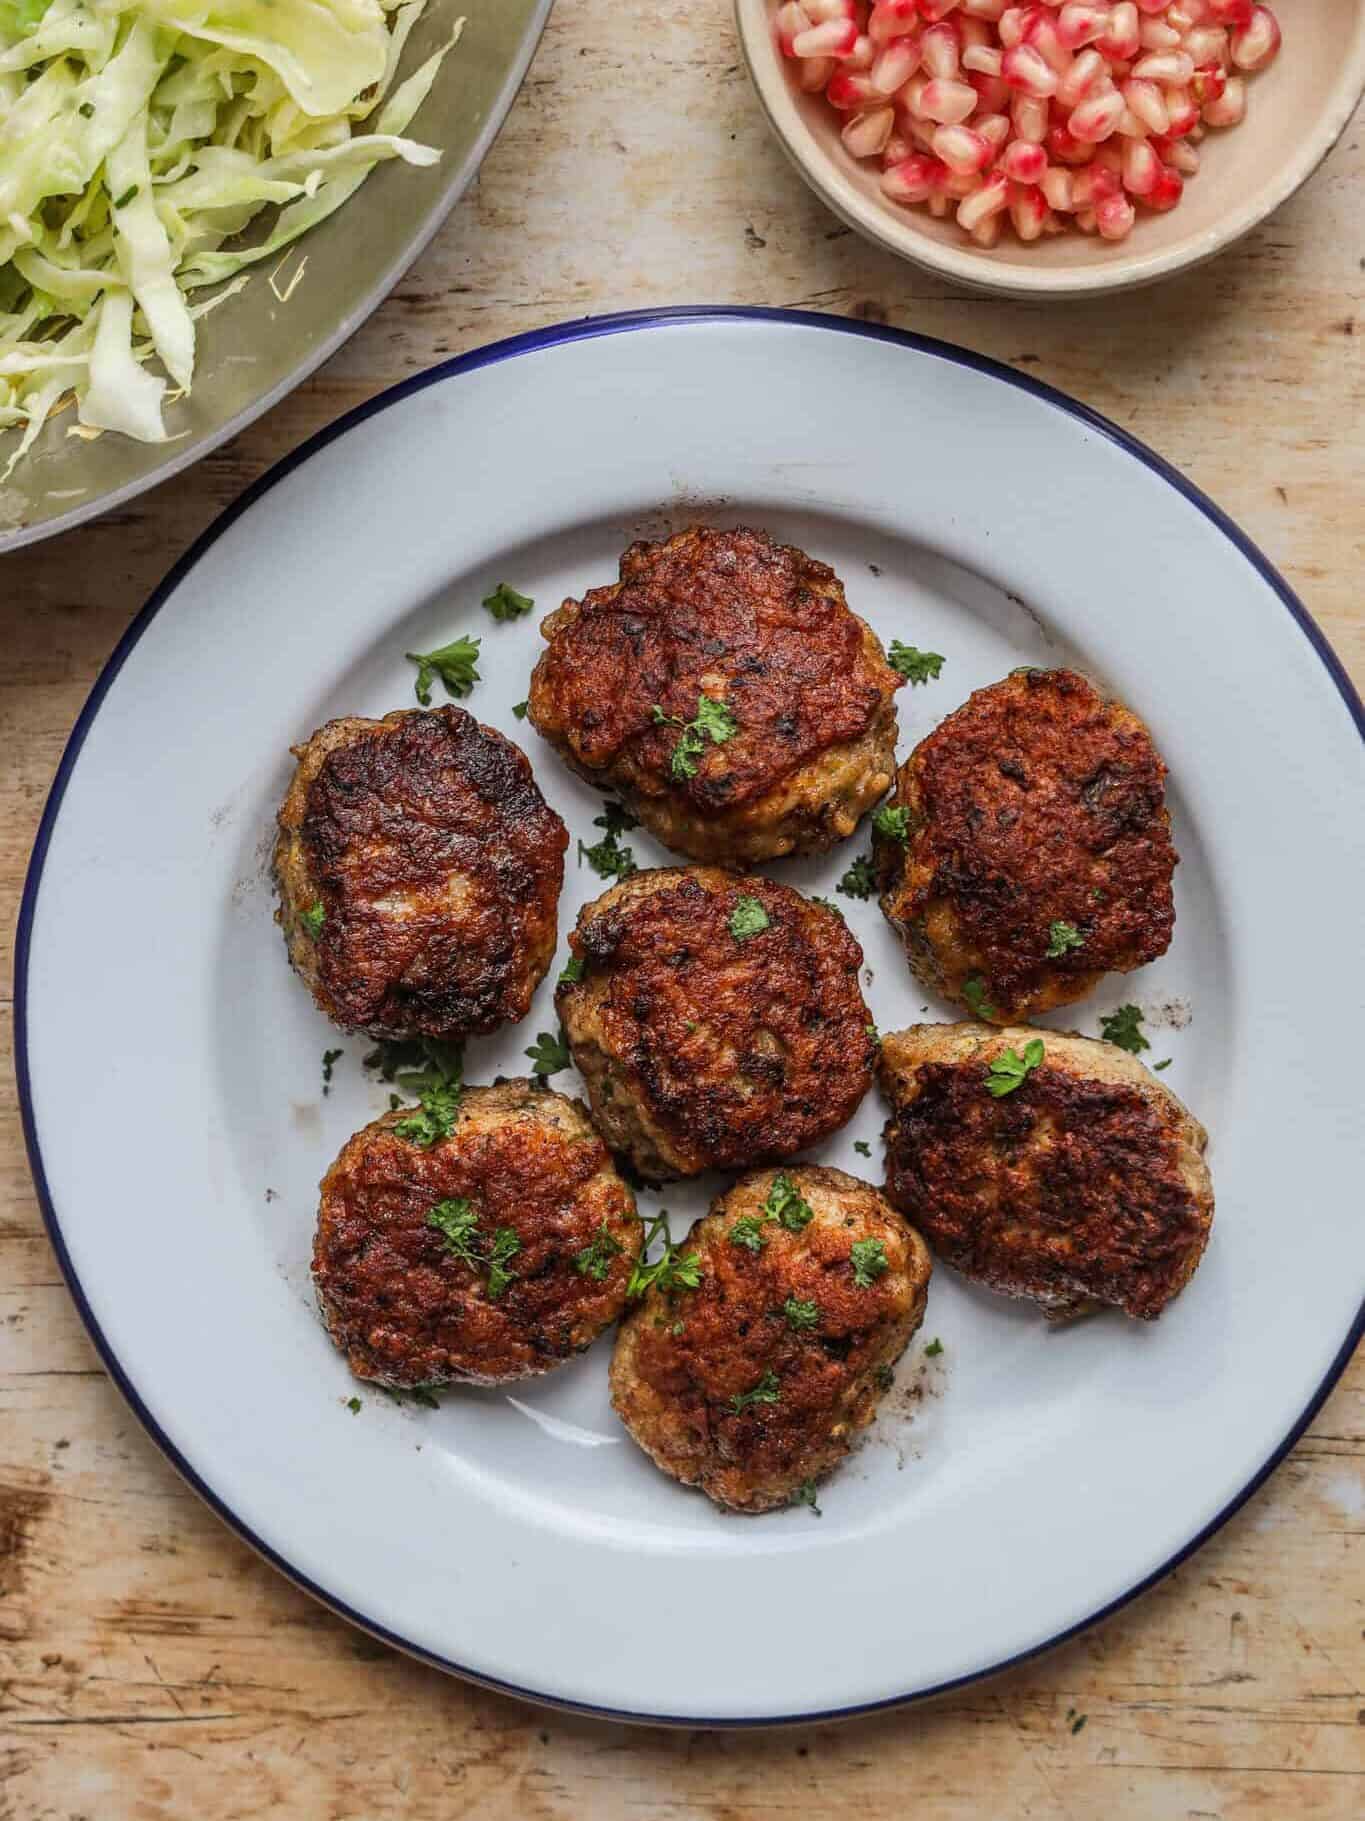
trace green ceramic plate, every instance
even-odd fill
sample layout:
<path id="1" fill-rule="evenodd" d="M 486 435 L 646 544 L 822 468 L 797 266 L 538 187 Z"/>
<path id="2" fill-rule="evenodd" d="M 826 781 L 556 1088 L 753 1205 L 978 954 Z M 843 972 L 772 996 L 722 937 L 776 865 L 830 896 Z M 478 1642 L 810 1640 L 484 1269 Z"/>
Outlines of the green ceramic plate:
<path id="1" fill-rule="evenodd" d="M 308 255 L 307 277 L 282 309 L 262 276 L 201 325 L 195 393 L 167 415 L 173 433 L 189 432 L 163 445 L 145 445 L 110 434 L 88 443 L 65 435 L 72 414 L 58 415 L 0 493 L 0 553 L 54 534 L 120 505 L 198 460 L 266 411 L 335 351 L 374 310 L 433 235 L 474 176 L 519 89 L 554 0 L 440 0 L 413 32 L 403 67 L 410 70 L 439 45 L 460 10 L 468 16 L 465 30 L 411 128 L 413 135 L 444 150 L 440 164 L 424 169 L 382 164 L 348 203 L 298 244 Z"/>

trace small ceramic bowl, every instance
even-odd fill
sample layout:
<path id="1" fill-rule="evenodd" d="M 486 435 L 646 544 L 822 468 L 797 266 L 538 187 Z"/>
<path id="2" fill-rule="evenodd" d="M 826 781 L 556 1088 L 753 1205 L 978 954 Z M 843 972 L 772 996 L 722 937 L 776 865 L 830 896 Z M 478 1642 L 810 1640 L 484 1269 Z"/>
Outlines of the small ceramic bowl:
<path id="1" fill-rule="evenodd" d="M 1004 296 L 1083 297 L 1145 285 L 1209 259 L 1254 227 L 1291 196 L 1316 168 L 1345 128 L 1365 87 L 1365 0 L 1281 0 L 1277 14 L 1283 33 L 1282 50 L 1267 70 L 1249 79 L 1246 118 L 1236 129 L 1209 132 L 1199 148 L 1202 164 L 1176 208 L 1163 214 L 1139 209 L 1136 227 L 1121 243 L 1070 231 L 1025 246 L 1007 232 L 989 251 L 972 244 L 950 216 L 937 221 L 920 207 L 904 207 L 884 199 L 879 186 L 880 165 L 851 158 L 839 138 L 840 118 L 819 95 L 802 94 L 794 78 L 795 66 L 778 51 L 773 23 L 779 0 L 735 0 L 739 36 L 757 92 L 778 138 L 809 185 L 849 226 L 896 254 L 957 283 Z"/>

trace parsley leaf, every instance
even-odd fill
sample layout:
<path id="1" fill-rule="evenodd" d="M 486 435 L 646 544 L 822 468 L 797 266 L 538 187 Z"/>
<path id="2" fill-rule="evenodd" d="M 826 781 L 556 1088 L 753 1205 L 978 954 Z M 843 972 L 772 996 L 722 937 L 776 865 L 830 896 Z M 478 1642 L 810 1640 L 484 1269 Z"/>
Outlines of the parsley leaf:
<path id="1" fill-rule="evenodd" d="M 345 1054 L 341 1048 L 324 1050 L 322 1058 L 322 1090 L 324 1097 L 329 1093 L 336 1062 Z"/>
<path id="2" fill-rule="evenodd" d="M 504 582 L 498 584 L 491 594 L 483 599 L 482 604 L 496 622 L 505 622 L 515 620 L 528 613 L 534 608 L 534 598 L 521 594 Z"/>
<path id="3" fill-rule="evenodd" d="M 1140 1028 L 1143 1022 L 1143 1013 L 1135 1004 L 1125 1004 L 1112 1013 L 1101 1017 L 1100 1024 L 1103 1039 L 1135 1055 L 1151 1047 Z"/>
<path id="4" fill-rule="evenodd" d="M 532 1060 L 535 1075 L 543 1081 L 548 1077 L 570 1067 L 573 1060 L 561 1029 L 558 1036 L 543 1032 L 539 1034 L 534 1045 L 526 1049 L 525 1054 Z"/>
<path id="5" fill-rule="evenodd" d="M 764 1218 L 775 1219 L 788 1231 L 801 1232 L 814 1217 L 814 1211 L 810 1204 L 802 1198 L 788 1176 L 780 1174 L 774 1179 L 764 1206 Z"/>
<path id="6" fill-rule="evenodd" d="M 1016 1090 L 1025 1080 L 1030 1072 L 1038 1067 L 1044 1058 L 1044 1045 L 1042 1039 L 1033 1039 L 1024 1046 L 1022 1058 L 1012 1047 L 1007 1048 L 988 1065 L 986 1079 L 987 1091 L 996 1099 Z"/>
<path id="7" fill-rule="evenodd" d="M 879 1389 L 885 1392 L 893 1386 L 895 1379 L 894 1365 L 884 1362 L 875 1369 L 875 1381 Z"/>
<path id="8" fill-rule="evenodd" d="M 1049 943 L 1045 952 L 1046 958 L 1058 958 L 1070 950 L 1077 949 L 1083 946 L 1085 939 L 1074 925 L 1063 920 L 1053 920 L 1049 927 Z"/>
<path id="9" fill-rule="evenodd" d="M 694 1290 L 699 1287 L 701 1279 L 700 1256 L 696 1251 L 682 1257 L 671 1241 L 667 1210 L 662 1211 L 649 1222 L 639 1258 L 634 1266 L 627 1290 L 627 1300 L 637 1299 L 653 1287 L 664 1293 L 680 1289 Z M 661 1232 L 664 1240 L 664 1250 L 657 1260 L 647 1262 L 648 1250 Z"/>
<path id="10" fill-rule="evenodd" d="M 575 984 L 581 981 L 584 975 L 586 963 L 583 957 L 571 954 L 567 960 L 558 977 L 558 984 Z"/>
<path id="11" fill-rule="evenodd" d="M 623 1251 L 623 1247 L 610 1231 L 604 1218 L 592 1241 L 585 1247 L 575 1254 L 573 1261 L 575 1270 L 581 1275 L 590 1277 L 597 1282 L 603 1282 L 610 1272 L 612 1260 Z"/>
<path id="12" fill-rule="evenodd" d="M 653 717 L 655 724 L 676 726 L 682 729 L 681 736 L 675 745 L 670 760 L 670 773 L 674 780 L 685 780 L 696 776 L 698 758 L 704 753 L 708 739 L 717 746 L 728 742 L 738 730 L 738 721 L 724 701 L 704 695 L 699 696 L 697 712 L 690 722 L 683 721 L 681 717 L 667 715 L 657 703 L 653 707 Z"/>
<path id="13" fill-rule="evenodd" d="M 962 986 L 962 997 L 969 1009 L 979 1019 L 986 1020 L 996 1017 L 996 1009 L 986 995 L 985 984 L 981 976 L 973 974 L 965 979 Z"/>
<path id="14" fill-rule="evenodd" d="M 513 714 L 518 720 L 522 720 L 526 719 L 529 705 L 528 701 L 524 700 L 514 705 L 512 710 Z"/>
<path id="15" fill-rule="evenodd" d="M 353 1414 L 358 1414 L 362 1407 L 362 1403 L 359 1397 L 353 1396 L 347 1400 L 346 1408 Z"/>
<path id="16" fill-rule="evenodd" d="M 859 856 L 845 872 L 837 883 L 836 889 L 845 895 L 864 900 L 871 896 L 876 886 L 876 879 L 871 860 L 868 856 Z"/>
<path id="17" fill-rule="evenodd" d="M 804 1300 L 789 1296 L 783 1306 L 783 1313 L 789 1327 L 798 1332 L 808 1331 L 818 1326 L 821 1318 L 821 1312 L 818 1303 L 812 1300 Z"/>
<path id="18" fill-rule="evenodd" d="M 943 1353 L 944 1349 L 940 1338 L 936 1338 L 924 1348 L 925 1357 L 932 1358 L 937 1357 Z"/>
<path id="19" fill-rule="evenodd" d="M 769 1367 L 750 1390 L 733 1394 L 729 1400 L 729 1406 L 732 1413 L 739 1414 L 749 1407 L 759 1404 L 775 1404 L 780 1402 L 781 1394 L 780 1383 L 775 1372 Z"/>
<path id="20" fill-rule="evenodd" d="M 432 1087 L 423 1094 L 416 1112 L 394 1124 L 392 1129 L 396 1135 L 408 1139 L 420 1148 L 429 1149 L 440 1140 L 449 1137 L 453 1130 L 461 1093 L 459 1083 L 444 1087 Z"/>
<path id="21" fill-rule="evenodd" d="M 451 697 L 466 697 L 480 678 L 476 665 L 480 644 L 479 638 L 461 637 L 428 653 L 406 652 L 405 657 L 419 667 L 415 687 L 416 700 L 424 707 L 430 706 L 432 679 L 439 677 Z"/>
<path id="22" fill-rule="evenodd" d="M 888 839 L 908 843 L 910 813 L 908 807 L 884 805 L 876 810 L 873 817 L 873 827 L 876 833 Z"/>
<path id="23" fill-rule="evenodd" d="M 821 1508 L 817 1502 L 817 1492 L 815 1480 L 807 1479 L 798 1486 L 793 1493 L 790 1503 L 794 1506 L 804 1505 L 809 1507 L 814 1516 L 819 1517 L 823 1516 Z"/>
<path id="24" fill-rule="evenodd" d="M 319 939 L 325 922 L 325 909 L 320 901 L 316 901 L 300 914 L 300 920 L 310 936 L 315 942 Z"/>
<path id="25" fill-rule="evenodd" d="M 515 1278 L 517 1274 L 509 1268 L 509 1261 L 521 1251 L 521 1242 L 515 1230 L 509 1227 L 498 1227 L 494 1233 L 488 1263 L 488 1295 L 491 1300 L 497 1300 Z"/>
<path id="26" fill-rule="evenodd" d="M 729 1231 L 728 1236 L 732 1243 L 739 1245 L 756 1254 L 761 1251 L 766 1242 L 762 1228 L 771 1217 L 765 1213 L 756 1216 L 748 1215 L 738 1218 Z"/>
<path id="27" fill-rule="evenodd" d="M 480 1266 L 481 1256 L 477 1245 L 478 1235 L 478 1218 L 467 1198 L 451 1198 L 439 1202 L 428 1211 L 425 1224 L 442 1234 L 447 1251 L 473 1267 Z"/>
<path id="28" fill-rule="evenodd" d="M 853 1243 L 850 1253 L 850 1262 L 853 1268 L 855 1285 L 860 1288 L 869 1288 L 890 1266 L 881 1239 L 870 1237 Z"/>
<path id="29" fill-rule="evenodd" d="M 890 647 L 888 659 L 890 666 L 913 685 L 919 685 L 938 678 L 946 659 L 940 654 L 921 650 L 893 639 Z"/>
<path id="30" fill-rule="evenodd" d="M 871 1153 L 870 1145 L 865 1141 L 854 1141 L 853 1147 L 857 1153 L 865 1157 L 870 1157 Z"/>
<path id="31" fill-rule="evenodd" d="M 639 826 L 639 820 L 625 805 L 617 801 L 603 799 L 603 815 L 594 818 L 594 826 L 602 828 L 611 836 L 616 836 L 633 830 Z"/>
<path id="32" fill-rule="evenodd" d="M 630 876 L 638 870 L 633 851 L 619 842 L 619 836 L 638 826 L 638 819 L 620 803 L 604 801 L 604 815 L 594 818 L 594 825 L 605 830 L 604 839 L 589 847 L 580 840 L 578 847 L 580 864 L 585 857 L 600 877 L 622 879 Z"/>
<path id="33" fill-rule="evenodd" d="M 435 1088 L 461 1086 L 463 1073 L 463 1050 L 460 1044 L 432 1038 L 421 1038 L 416 1040 L 381 1040 L 375 1049 L 363 1058 L 362 1065 L 366 1070 L 378 1070 L 383 1081 L 395 1082 L 410 1094 L 420 1096 Z"/>
<path id="34" fill-rule="evenodd" d="M 728 923 L 729 931 L 737 942 L 742 943 L 770 928 L 770 918 L 761 901 L 747 894 L 740 894 Z"/>
<path id="35" fill-rule="evenodd" d="M 1154 1072 L 1159 1072 L 1169 1067 L 1173 1059 L 1168 1057 L 1151 1065 Z"/>

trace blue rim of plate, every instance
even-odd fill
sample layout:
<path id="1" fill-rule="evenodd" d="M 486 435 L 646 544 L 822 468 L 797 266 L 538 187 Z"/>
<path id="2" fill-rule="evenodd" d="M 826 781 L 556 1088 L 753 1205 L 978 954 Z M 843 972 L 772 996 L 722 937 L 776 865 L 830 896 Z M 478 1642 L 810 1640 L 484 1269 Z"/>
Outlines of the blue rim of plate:
<path id="1" fill-rule="evenodd" d="M 221 536 L 264 494 L 333 441 L 413 393 L 455 377 L 536 351 L 597 337 L 663 329 L 690 322 L 783 324 L 855 336 L 898 346 L 983 374 L 1036 398 L 1106 438 L 1182 495 L 1231 542 L 1274 591 L 1312 645 L 1365 741 L 1365 705 L 1326 638 L 1300 600 L 1261 551 L 1205 494 L 1143 443 L 1057 389 L 977 353 L 904 330 L 803 311 L 699 305 L 614 314 L 555 325 L 486 345 L 399 383 L 320 430 L 258 479 L 183 554 L 124 633 L 91 691 L 64 750 L 41 820 L 21 899 L 15 958 L 16 1073 L 23 1129 L 38 1201 L 52 1247 L 83 1322 L 107 1371 L 144 1430 L 185 1480 L 231 1529 L 288 1579 L 352 1624 L 417 1659 L 486 1688 L 564 1711 L 647 1724 L 738 1730 L 846 1719 L 929 1699 L 984 1679 L 1041 1655 L 1115 1614 L 1186 1561 L 1253 1496 L 1307 1429 L 1344 1370 L 1365 1331 L 1365 1300 L 1333 1361 L 1297 1420 L 1235 1497 L 1177 1553 L 1102 1607 L 1035 1646 L 945 1682 L 882 1700 L 793 1715 L 710 1719 L 619 1709 L 575 1701 L 482 1674 L 391 1632 L 310 1579 L 252 1531 L 189 1462 L 152 1418 L 101 1329 L 70 1258 L 47 1181 L 35 1126 L 28 1054 L 27 976 L 36 902 L 51 836 L 76 762 L 105 697 L 135 646 L 185 576 Z"/>

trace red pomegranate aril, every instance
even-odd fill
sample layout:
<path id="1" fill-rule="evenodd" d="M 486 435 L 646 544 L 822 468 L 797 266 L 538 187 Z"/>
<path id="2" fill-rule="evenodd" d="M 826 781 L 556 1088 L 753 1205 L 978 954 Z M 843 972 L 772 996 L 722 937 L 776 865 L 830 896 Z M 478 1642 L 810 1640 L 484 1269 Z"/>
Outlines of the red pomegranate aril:
<path id="1" fill-rule="evenodd" d="M 958 0 L 920 0 L 919 8 L 922 19 L 929 23 L 934 23 L 944 18 L 958 6 Z"/>
<path id="2" fill-rule="evenodd" d="M 1043 178 L 1040 187 L 1050 209 L 1070 213 L 1074 211 L 1073 192 L 1073 176 L 1070 171 L 1050 165 Z"/>
<path id="3" fill-rule="evenodd" d="M 1015 94 L 1011 106 L 1011 120 L 1016 134 L 1020 139 L 1033 143 L 1043 143 L 1047 134 L 1050 118 L 1048 102 L 1025 94 Z"/>
<path id="4" fill-rule="evenodd" d="M 1108 64 L 1101 54 L 1092 47 L 1081 51 L 1074 57 L 1069 68 L 1061 78 L 1057 91 L 1057 101 L 1067 108 L 1073 108 L 1093 93 L 1111 84 Z"/>
<path id="5" fill-rule="evenodd" d="M 1121 176 L 1124 188 L 1131 194 L 1141 196 L 1149 194 L 1156 185 L 1162 166 L 1149 144 L 1139 139 L 1128 139 L 1124 145 Z"/>
<path id="6" fill-rule="evenodd" d="M 1012 123 L 1006 115 L 995 113 L 979 113 L 973 117 L 972 129 L 988 141 L 992 148 L 993 153 L 999 153 L 1009 140 Z"/>
<path id="7" fill-rule="evenodd" d="M 1184 176 L 1192 176 L 1198 173 L 1200 165 L 1200 156 L 1198 150 L 1187 140 L 1173 142 L 1165 162 Z"/>
<path id="8" fill-rule="evenodd" d="M 1175 138 L 1182 137 L 1196 128 L 1200 121 L 1200 111 L 1189 88 L 1166 87 L 1163 92 L 1169 122 L 1168 133 Z"/>
<path id="9" fill-rule="evenodd" d="M 914 154 L 915 148 L 909 137 L 894 128 L 881 154 L 883 169 L 888 169 L 903 162 Z"/>
<path id="10" fill-rule="evenodd" d="M 991 112 L 997 112 L 1009 106 L 1012 92 L 1000 77 L 973 71 L 965 78 L 977 95 L 980 107 Z"/>
<path id="11" fill-rule="evenodd" d="M 882 192 L 896 202 L 907 204 L 926 201 L 936 188 L 937 160 L 921 154 L 911 156 L 890 167 L 883 173 L 881 184 Z"/>
<path id="12" fill-rule="evenodd" d="M 860 11 L 858 0 L 797 0 L 814 23 L 842 20 L 856 21 Z"/>
<path id="13" fill-rule="evenodd" d="M 941 124 L 958 124 L 967 120 L 977 107 L 978 98 L 975 89 L 967 84 L 951 80 L 933 79 L 926 84 L 920 97 L 919 112 L 925 117 Z"/>
<path id="14" fill-rule="evenodd" d="M 1223 94 L 1204 106 L 1202 113 L 1203 122 L 1207 125 L 1217 127 L 1226 127 L 1240 124 L 1245 112 L 1245 83 L 1241 77 L 1228 77 Z"/>
<path id="15" fill-rule="evenodd" d="M 1132 73 L 1136 78 L 1156 81 L 1164 84 L 1187 85 L 1192 78 L 1194 66 L 1188 55 L 1182 51 L 1150 53 L 1134 63 Z"/>
<path id="16" fill-rule="evenodd" d="M 852 116 L 842 130 L 841 139 L 852 156 L 859 158 L 879 155 L 889 140 L 895 122 L 895 110 L 890 105 Z"/>
<path id="17" fill-rule="evenodd" d="M 1005 147 L 999 158 L 999 169 L 1016 184 L 1035 185 L 1040 183 L 1048 168 L 1047 156 L 1042 146 L 1021 140 L 1015 140 Z"/>
<path id="18" fill-rule="evenodd" d="M 1129 77 L 1121 86 L 1120 91 L 1128 108 L 1150 133 L 1165 135 L 1169 130 L 1169 115 L 1164 95 L 1159 85 L 1142 79 Z"/>
<path id="19" fill-rule="evenodd" d="M 993 23 L 998 22 L 1006 9 L 1006 0 L 962 0 L 960 11 L 970 17 L 987 21 Z"/>
<path id="20" fill-rule="evenodd" d="M 795 57 L 794 40 L 796 36 L 811 29 L 811 20 L 805 9 L 794 0 L 786 0 L 777 13 L 775 21 L 779 46 L 784 56 L 788 58 Z"/>
<path id="21" fill-rule="evenodd" d="M 831 77 L 825 90 L 826 99 L 839 111 L 853 112 L 877 105 L 885 99 L 867 74 L 853 73 L 841 68 Z"/>
<path id="22" fill-rule="evenodd" d="M 1184 40 L 1184 49 L 1198 68 L 1212 65 L 1226 70 L 1231 60 L 1228 32 L 1219 27 L 1204 28 L 1200 27 L 1187 34 Z"/>
<path id="23" fill-rule="evenodd" d="M 949 169 L 957 174 L 973 175 L 981 171 L 992 161 L 993 149 L 987 139 L 965 125 L 939 126 L 933 137 L 933 150 Z"/>
<path id="24" fill-rule="evenodd" d="M 1011 221 L 1017 235 L 1024 242 L 1031 242 L 1041 235 L 1049 211 L 1047 202 L 1036 185 L 1024 185 L 1011 183 L 1008 207 Z"/>
<path id="25" fill-rule="evenodd" d="M 954 25 L 945 23 L 931 26 L 924 32 L 920 41 L 923 66 L 931 77 L 947 80 L 958 77 L 961 68 L 959 35 Z"/>
<path id="26" fill-rule="evenodd" d="M 1055 123 L 1048 128 L 1044 143 L 1049 157 L 1055 163 L 1076 166 L 1087 164 L 1092 154 L 1091 147 L 1076 140 L 1063 123 Z"/>
<path id="27" fill-rule="evenodd" d="M 1142 199 L 1147 207 L 1160 212 L 1165 212 L 1175 207 L 1183 193 L 1183 180 L 1178 172 L 1163 165 L 1153 187 Z"/>
<path id="28" fill-rule="evenodd" d="M 1040 8 L 1035 10 L 1025 26 L 1022 40 L 1023 44 L 1034 50 L 1058 76 L 1063 75 L 1071 64 L 1071 53 L 1061 40 L 1055 20 L 1050 14 Z"/>
<path id="29" fill-rule="evenodd" d="M 1002 58 L 1001 77 L 1010 87 L 1033 98 L 1045 100 L 1058 91 L 1058 75 L 1033 48 L 1020 44 L 1007 49 Z"/>
<path id="30" fill-rule="evenodd" d="M 855 21 L 835 19 L 815 24 L 792 39 L 793 54 L 798 57 L 845 56 L 853 50 L 858 37 Z"/>
<path id="31" fill-rule="evenodd" d="M 1069 116 L 1067 126 L 1073 136 L 1084 143 L 1097 144 L 1108 138 L 1115 130 L 1126 105 L 1120 92 L 1113 88 L 1080 104 Z"/>
<path id="32" fill-rule="evenodd" d="M 876 44 L 886 44 L 897 36 L 915 31 L 919 23 L 918 0 L 877 0 L 868 21 L 868 33 Z"/>
<path id="33" fill-rule="evenodd" d="M 1096 41 L 1097 48 L 1111 61 L 1132 59 L 1140 53 L 1140 22 L 1136 6 L 1129 0 L 1122 0 L 1111 11 L 1104 31 Z"/>
<path id="34" fill-rule="evenodd" d="M 1276 55 L 1281 45 L 1281 32 L 1274 15 L 1264 6 L 1254 6 L 1247 26 L 1233 32 L 1230 45 L 1232 62 L 1241 70 L 1255 72 L 1265 67 Z"/>
<path id="35" fill-rule="evenodd" d="M 970 46 L 964 52 L 962 58 L 962 66 L 964 70 L 973 74 L 981 74 L 999 78 L 1001 69 L 1002 53 L 999 48 L 986 46 Z"/>
<path id="36" fill-rule="evenodd" d="M 1063 46 L 1074 52 L 1093 42 L 1104 32 L 1109 19 L 1108 9 L 1086 3 L 1086 0 L 1070 0 L 1058 13 L 1056 24 L 1057 34 Z"/>
<path id="37" fill-rule="evenodd" d="M 1005 8 L 998 21 L 998 33 L 1002 45 L 1007 48 L 1013 48 L 1022 42 L 1023 31 L 1028 15 L 1026 8 L 1016 5 L 1010 5 Z"/>
<path id="38" fill-rule="evenodd" d="M 1124 238 L 1132 229 L 1136 220 L 1134 208 L 1125 196 L 1105 197 L 1095 207 L 1096 222 L 1100 236 L 1108 240 L 1118 240 Z"/>
<path id="39" fill-rule="evenodd" d="M 798 83 L 804 92 L 817 93 L 824 90 L 838 68 L 838 60 L 830 58 L 808 58 L 799 60 Z"/>
<path id="40" fill-rule="evenodd" d="M 1009 187 L 1006 177 L 995 172 L 972 191 L 961 203 L 957 211 L 957 220 L 960 226 L 970 232 L 981 223 L 1007 206 L 1009 198 Z"/>
<path id="41" fill-rule="evenodd" d="M 919 68 L 921 60 L 921 48 L 918 40 L 909 36 L 901 36 L 890 41 L 879 54 L 868 73 L 868 79 L 875 90 L 884 95 L 894 94 Z"/>
<path id="42" fill-rule="evenodd" d="M 1254 8 L 1253 0 L 1209 0 L 1208 9 L 1210 17 L 1220 26 L 1242 29 L 1250 23 Z"/>

